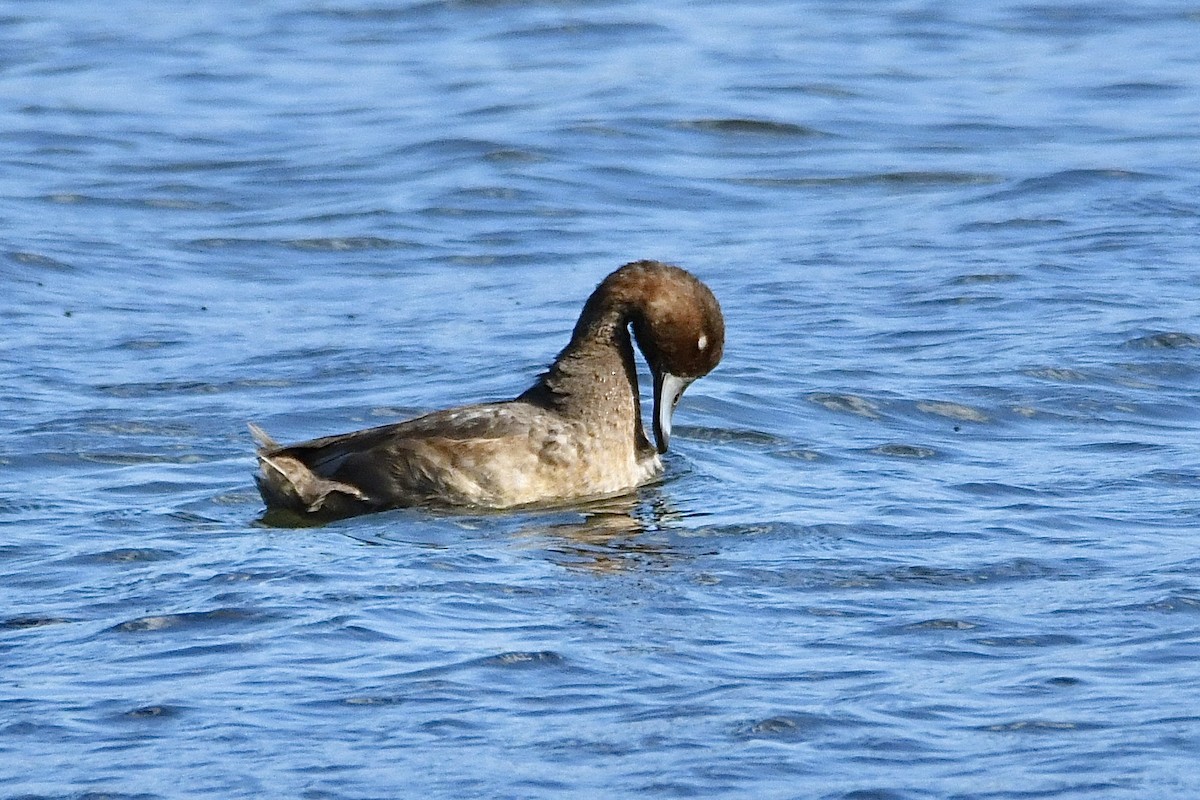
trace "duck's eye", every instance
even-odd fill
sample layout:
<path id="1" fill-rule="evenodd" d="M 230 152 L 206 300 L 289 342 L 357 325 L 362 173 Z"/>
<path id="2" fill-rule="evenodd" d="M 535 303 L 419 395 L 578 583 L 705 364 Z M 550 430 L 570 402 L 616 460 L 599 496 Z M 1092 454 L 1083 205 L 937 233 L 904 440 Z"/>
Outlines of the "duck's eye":
<path id="1" fill-rule="evenodd" d="M 707 336 L 705 334 L 701 334 L 697 342 L 697 349 L 702 352 L 707 348 L 708 342 Z"/>

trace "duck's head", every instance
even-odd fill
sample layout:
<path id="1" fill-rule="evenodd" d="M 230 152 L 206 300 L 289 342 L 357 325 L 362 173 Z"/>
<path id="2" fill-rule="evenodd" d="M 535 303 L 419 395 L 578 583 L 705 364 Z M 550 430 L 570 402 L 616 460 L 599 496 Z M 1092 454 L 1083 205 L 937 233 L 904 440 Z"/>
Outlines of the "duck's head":
<path id="1" fill-rule="evenodd" d="M 724 341 L 724 323 L 720 306 L 710 289 L 690 273 L 680 268 L 653 261 L 640 261 L 622 266 L 602 283 L 611 285 L 627 304 L 634 335 L 653 375 L 653 429 L 658 451 L 663 454 L 668 450 L 673 412 L 684 391 L 693 381 L 714 369 L 722 358 Z"/>

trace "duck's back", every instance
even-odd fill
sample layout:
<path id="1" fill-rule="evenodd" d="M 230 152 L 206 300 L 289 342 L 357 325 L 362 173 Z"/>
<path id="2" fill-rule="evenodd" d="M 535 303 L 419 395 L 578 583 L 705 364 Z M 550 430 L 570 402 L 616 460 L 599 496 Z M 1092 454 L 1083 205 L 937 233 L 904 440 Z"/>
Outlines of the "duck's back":
<path id="1" fill-rule="evenodd" d="M 535 403 L 519 400 L 476 405 L 441 411 L 401 423 L 280 447 L 264 438 L 258 457 L 264 468 L 258 482 L 269 505 L 301 512 L 353 513 L 380 508 L 433 504 L 500 508 L 610 494 L 647 481 L 661 469 L 657 455 L 637 446 L 637 438 L 619 427 L 597 430 L 595 420 L 576 421 Z"/>

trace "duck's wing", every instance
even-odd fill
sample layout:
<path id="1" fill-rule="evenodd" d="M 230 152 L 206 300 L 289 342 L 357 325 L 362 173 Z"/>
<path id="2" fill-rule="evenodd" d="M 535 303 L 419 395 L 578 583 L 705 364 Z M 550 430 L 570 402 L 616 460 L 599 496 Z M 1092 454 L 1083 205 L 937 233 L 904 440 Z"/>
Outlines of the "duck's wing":
<path id="1" fill-rule="evenodd" d="M 251 423 L 250 429 L 258 445 L 257 454 L 259 458 L 284 456 L 296 459 L 319 476 L 327 477 L 333 474 L 347 456 L 372 449 L 387 441 L 404 436 L 406 422 L 324 437 L 290 445 L 280 445 L 258 426 Z"/>
<path id="2" fill-rule="evenodd" d="M 259 427 L 251 424 L 251 431 L 259 445 L 257 455 L 261 472 L 255 477 L 266 504 L 303 513 L 356 513 L 388 507 L 418 504 L 432 499 L 453 500 L 462 493 L 454 488 L 463 476 L 455 472 L 455 462 L 466 453 L 486 449 L 485 443 L 511 438 L 528 437 L 545 411 L 520 403 L 506 402 L 465 407 L 437 412 L 404 422 L 311 440 L 281 447 Z"/>

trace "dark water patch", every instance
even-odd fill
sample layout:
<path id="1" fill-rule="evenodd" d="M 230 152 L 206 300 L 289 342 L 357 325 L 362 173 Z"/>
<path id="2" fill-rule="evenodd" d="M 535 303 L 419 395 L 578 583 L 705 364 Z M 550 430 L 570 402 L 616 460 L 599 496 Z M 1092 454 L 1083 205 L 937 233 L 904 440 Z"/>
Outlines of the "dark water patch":
<path id="1" fill-rule="evenodd" d="M 1065 233 L 1053 239 L 1066 254 L 1082 254 L 1109 253 L 1140 249 L 1146 232 L 1146 226 L 1139 224 L 1115 228 L 1109 225 L 1072 232 Z M 1131 300 L 1116 299 L 1111 301 L 1105 301 L 1099 298 L 1091 298 L 1091 303 L 1097 305 L 1104 304 L 1116 307 L 1133 304 Z"/>
<path id="2" fill-rule="evenodd" d="M 488 201 L 523 202 L 531 201 L 537 197 L 535 193 L 511 187 L 501 186 L 477 186 L 473 187 L 457 189 L 442 195 L 443 199 L 459 199 L 469 201 L 481 200 Z"/>
<path id="3" fill-rule="evenodd" d="M 926 792 L 912 793 L 893 789 L 881 788 L 875 789 L 858 789 L 835 795 L 829 795 L 830 800 L 913 800 L 918 797 L 922 798 L 927 797 Z"/>
<path id="4" fill-rule="evenodd" d="M 193 396 L 243 392 L 247 390 L 289 388 L 295 385 L 294 381 L 283 378 L 255 378 L 247 377 L 228 381 L 212 382 L 192 380 L 175 380 L 104 384 L 96 385 L 96 391 L 109 396 L 124 399 L 151 398 L 164 395 Z M 164 435 L 177 435 L 176 431 L 186 431 L 191 429 L 177 427 L 193 423 L 170 423 L 166 424 L 137 420 L 111 423 L 117 426 L 135 426 L 131 429 L 136 432 L 138 425 L 153 426 L 148 430 Z M 328 350 L 343 358 L 347 352 L 340 347 Z M 273 354 L 264 362 L 275 362 L 287 355 Z"/>
<path id="5" fill-rule="evenodd" d="M 275 581 L 285 579 L 290 582 L 313 583 L 321 583 L 327 581 L 327 576 L 316 572 L 298 574 L 280 569 L 262 569 L 218 572 L 207 578 L 206 582 L 219 585 L 250 584 L 265 584 Z"/>
<path id="6" fill-rule="evenodd" d="M 947 647 L 943 646 L 922 650 L 917 657 L 921 660 L 936 664 L 955 663 L 969 663 L 980 662 L 990 664 L 1004 660 L 1005 656 L 1000 654 L 976 648 L 969 649 L 964 647 Z"/>
<path id="7" fill-rule="evenodd" d="M 193 663 L 201 661 L 229 659 L 238 660 L 245 659 L 249 653 L 261 650 L 263 646 L 261 642 L 251 641 L 236 641 L 168 648 L 153 652 L 153 658 L 156 662 L 177 661 L 184 663 Z M 145 658 L 141 653 L 125 660 L 136 661 Z"/>
<path id="8" fill-rule="evenodd" d="M 7 737 L 20 737 L 35 740 L 53 741 L 60 742 L 69 740 L 71 729 L 64 725 L 23 719 L 14 721 L 0 721 L 0 736 Z"/>
<path id="9" fill-rule="evenodd" d="M 1044 492 L 1038 489 L 992 481 L 977 481 L 952 485 L 948 488 L 978 497 L 995 498 L 1034 498 L 1043 496 Z"/>
<path id="10" fill-rule="evenodd" d="M 355 707 L 384 707 L 397 706 L 405 703 L 409 699 L 399 695 L 355 695 L 343 698 L 336 702 L 341 705 Z"/>
<path id="11" fill-rule="evenodd" d="M 418 243 L 412 241 L 375 236 L 349 236 L 347 237 L 320 237 L 297 239 L 260 239 L 229 237 L 218 237 L 190 240 L 189 246 L 202 249 L 243 249 L 250 250 L 273 249 L 329 253 L 371 251 L 405 250 L 420 247 Z"/>
<path id="12" fill-rule="evenodd" d="M 819 130 L 803 125 L 775 121 L 744 118 L 695 119 L 680 123 L 678 127 L 720 134 L 810 138 L 815 137 L 824 137 L 830 135 Z"/>
<path id="13" fill-rule="evenodd" d="M 24 434 L 65 433 L 82 433 L 106 436 L 156 436 L 171 437 L 195 435 L 196 429 L 193 422 L 177 419 L 112 419 L 110 410 L 97 410 L 65 417 L 56 417 L 40 421 L 21 431 Z"/>
<path id="14" fill-rule="evenodd" d="M 20 265 L 34 268 L 52 273 L 72 273 L 78 271 L 76 266 L 39 253 L 27 251 L 9 251 L 6 255 L 13 262 Z"/>
<path id="15" fill-rule="evenodd" d="M 166 339 L 156 338 L 140 337 L 125 340 L 117 343 L 110 348 L 115 350 L 146 351 L 153 351 L 167 348 L 178 347 L 186 343 L 178 339 Z"/>
<path id="16" fill-rule="evenodd" d="M 1186 715 L 1175 716 L 1153 720 L 1150 724 L 1159 725 L 1169 725 L 1195 723 L 1200 722 L 1200 717 L 1193 714 L 1184 714 Z"/>
<path id="17" fill-rule="evenodd" d="M 516 165 L 529 164 L 538 164 L 553 160 L 554 156 L 551 151 L 542 149 L 534 149 L 526 147 L 502 147 L 489 152 L 484 156 L 484 160 L 491 163 L 503 165 L 508 164 Z"/>
<path id="18" fill-rule="evenodd" d="M 789 441 L 769 432 L 745 429 L 721 429 L 682 425 L 676 427 L 672 430 L 682 438 L 694 441 L 722 444 L 734 444 L 762 448 L 780 447 L 791 445 Z"/>
<path id="19" fill-rule="evenodd" d="M 1142 82 L 1125 82 L 1102 85 L 1085 91 L 1086 94 L 1096 99 L 1107 100 L 1159 99 L 1185 92 L 1185 87 L 1172 83 Z"/>
<path id="20" fill-rule="evenodd" d="M 406 249 L 419 246 L 412 242 L 368 236 L 358 237 L 330 237 L 287 240 L 280 242 L 280 246 L 292 249 L 333 252 L 372 250 Z"/>
<path id="21" fill-rule="evenodd" d="M 106 136 L 95 133 L 71 132 L 53 129 L 52 125 L 40 124 L 35 127 L 7 130 L 0 134 L 0 141 L 21 145 L 36 153 L 59 153 L 76 154 L 93 150 L 98 146 L 103 146 L 116 151 L 128 150 L 130 143 L 126 138 Z M 21 113 L 30 116 L 48 116 L 63 113 L 64 108 L 32 103 L 16 109 Z"/>
<path id="22" fill-rule="evenodd" d="M 312 213 L 296 219 L 296 223 L 303 226 L 320 225 L 350 221 L 378 224 L 385 224 L 389 227 L 405 227 L 405 218 L 391 210 L 372 208 L 364 208 L 352 210 Z"/>
<path id="23" fill-rule="evenodd" d="M 485 40 L 519 41 L 524 40 L 542 41 L 552 45 L 558 42 L 567 46 L 578 46 L 584 44 L 588 46 L 610 42 L 615 45 L 626 44 L 630 37 L 636 37 L 641 41 L 652 41 L 670 32 L 669 28 L 647 22 L 605 22 L 578 20 L 562 24 L 537 26 L 510 30 L 484 37 Z"/>
<path id="24" fill-rule="evenodd" d="M 422 732 L 436 736 L 454 740 L 462 742 L 476 739 L 467 735 L 479 730 L 481 726 L 471 721 L 456 717 L 444 717 L 423 722 L 420 726 Z"/>
<path id="25" fill-rule="evenodd" d="M 987 185 L 1000 182 L 999 178 L 993 175 L 972 173 L 951 173 L 931 171 L 911 171 L 839 176 L 781 177 L 753 177 L 732 179 L 734 183 L 761 188 L 776 189 L 801 188 L 847 188 L 880 187 L 898 190 Z"/>
<path id="26" fill-rule="evenodd" d="M 1026 582 L 1032 580 L 1064 580 L 1078 573 L 1079 564 L 1069 570 L 1065 564 L 1034 561 L 1030 559 L 1014 559 L 974 568 L 955 568 L 922 566 L 903 566 L 884 572 L 864 573 L 872 583 L 921 584 L 933 587 L 947 588 L 992 583 Z"/>
<path id="27" fill-rule="evenodd" d="M 898 628 L 896 632 L 907 633 L 921 631 L 973 631 L 979 628 L 981 624 L 965 620 L 948 618 L 937 618 L 903 625 Z"/>
<path id="28" fill-rule="evenodd" d="M 997 649 L 1061 647 L 1069 647 L 1075 645 L 1082 644 L 1083 640 L 1077 637 L 1063 634 L 1041 634 L 1039 635 L 1013 636 L 998 636 L 975 638 L 969 640 L 974 644 L 984 647 Z"/>
<path id="29" fill-rule="evenodd" d="M 113 397 L 124 398 L 144 398 L 162 394 L 195 395 L 213 394 L 231 390 L 230 386 L 190 380 L 172 380 L 170 381 L 142 382 L 119 384 L 102 384 L 96 387 L 99 392 Z"/>
<path id="30" fill-rule="evenodd" d="M 814 393 L 805 397 L 808 401 L 821 406 L 831 411 L 856 415 L 871 419 L 879 419 L 881 416 L 878 405 L 872 401 L 856 395 L 825 393 Z"/>
<path id="31" fill-rule="evenodd" d="M 315 364 L 324 365 L 346 357 L 347 351 L 346 347 L 340 344 L 319 343 L 309 347 L 290 347 L 282 346 L 264 353 L 257 354 L 245 360 L 246 367 L 277 366 L 284 362 L 299 362 L 306 367 Z M 275 378 L 276 383 L 282 381 L 281 386 L 292 386 L 295 382 L 280 378 Z M 262 370 L 246 370 L 254 373 Z M 363 356 L 366 352 L 358 351 Z"/>
<path id="32" fill-rule="evenodd" d="M 121 719 L 132 720 L 169 720 L 181 717 L 185 711 L 183 707 L 167 705 L 146 705 L 129 710 L 121 714 Z"/>
<path id="33" fill-rule="evenodd" d="M 677 531 L 677 535 L 685 535 L 689 537 L 730 537 L 734 538 L 757 537 L 771 537 L 789 541 L 819 538 L 840 538 L 850 535 L 858 529 L 851 526 L 835 525 L 831 524 L 807 525 L 782 521 L 748 521 L 738 523 L 700 526 L 682 531 Z"/>
<path id="34" fill-rule="evenodd" d="M 959 306 L 987 303 L 1000 303 L 1006 299 L 1000 294 L 991 294 L 975 293 L 973 294 L 957 294 L 946 296 L 910 300 L 905 303 L 907 307 L 913 309 L 919 313 L 927 309 L 936 309 L 940 307 Z"/>
<path id="35" fill-rule="evenodd" d="M 79 563 L 113 564 L 148 563 L 178 559 L 180 554 L 174 551 L 150 548 L 120 548 L 101 552 L 79 556 L 73 560 Z"/>
<path id="36" fill-rule="evenodd" d="M 1200 595 L 1193 594 L 1175 593 L 1145 604 L 1126 606 L 1124 610 L 1145 611 L 1173 614 L 1180 613 L 1195 614 L 1200 613 Z"/>
<path id="37" fill-rule="evenodd" d="M 198 211 L 217 211 L 228 212 L 236 210 L 230 203 L 219 201 L 201 201 L 177 198 L 155 197 L 108 197 L 70 193 L 62 193 L 45 196 L 44 201 L 59 205 L 108 207 L 159 210 Z"/>
<path id="38" fill-rule="evenodd" d="M 961 286 L 1003 284 L 1017 281 L 1021 279 L 1020 275 L 1013 273 L 976 273 L 959 276 L 951 281 L 951 285 Z"/>
<path id="39" fill-rule="evenodd" d="M 115 420 L 104 421 L 86 422 L 83 427 L 89 433 L 121 436 L 152 437 L 180 437 L 195 436 L 196 428 L 190 423 L 179 421 Z M 76 421 L 70 421 L 66 424 L 72 427 Z"/>
<path id="40" fill-rule="evenodd" d="M 373 23 L 398 23 L 428 17 L 433 10 L 442 11 L 450 7 L 454 0 L 431 0 L 427 2 L 419 2 L 394 7 L 370 4 L 357 7 L 317 7 L 281 12 L 279 18 L 285 20 L 306 20 L 310 19 L 319 23 L 328 20 L 339 22 L 349 21 Z"/>
<path id="41" fill-rule="evenodd" d="M 991 194 L 986 200 L 993 201 L 1004 199 L 1041 197 L 1068 192 L 1076 192 L 1098 186 L 1116 184 L 1142 183 L 1157 180 L 1157 176 L 1148 173 L 1119 169 L 1070 169 L 1022 180 L 1014 186 Z"/>
<path id="42" fill-rule="evenodd" d="M 1063 227 L 1071 224 L 1066 220 L 1054 218 L 1014 218 L 1000 221 L 981 221 L 963 224 L 958 229 L 963 232 L 1013 231 L 1018 232 L 1032 230 Z"/>
<path id="43" fill-rule="evenodd" d="M 347 642 L 368 643 L 379 643 L 396 642 L 396 638 L 374 628 L 360 624 L 349 624 L 344 620 L 337 624 L 329 623 L 311 627 L 328 632 L 333 637 Z M 221 601 L 225 598 L 218 596 L 214 600 Z"/>
<path id="44" fill-rule="evenodd" d="M 916 404 L 917 410 L 927 414 L 943 417 L 959 421 L 978 423 L 986 423 L 991 421 L 990 417 L 984 412 L 976 408 L 958 403 L 943 401 L 921 401 Z"/>
<path id="45" fill-rule="evenodd" d="M 763 586 L 779 586 L 813 592 L 868 590 L 873 593 L 895 590 L 910 591 L 914 588 L 926 588 L 941 591 L 960 591 L 969 587 L 986 587 L 1042 581 L 1068 581 L 1096 571 L 1098 567 L 1085 560 L 1047 562 L 1030 559 L 1013 559 L 967 567 L 900 564 L 881 568 L 873 564 L 858 562 L 835 564 L 826 559 L 808 568 L 782 570 L 743 570 L 738 573 L 740 580 L 759 583 Z M 902 627 L 892 631 L 905 633 Z"/>
<path id="46" fill-rule="evenodd" d="M 202 456 L 198 454 L 179 453 L 169 454 L 152 453 L 98 452 L 78 453 L 79 459 L 84 462 L 122 466 L 132 466 L 150 464 L 198 464 L 210 460 L 220 460 L 225 456 Z M 131 484 L 123 488 L 134 491 L 140 491 L 148 493 L 159 493 L 175 491 L 185 485 L 162 481 L 156 481 L 142 484 Z"/>
<path id="47" fill-rule="evenodd" d="M 1146 474 L 1146 478 L 1153 481 L 1173 485 L 1200 485 L 1200 471 L 1181 469 L 1176 470 L 1170 469 L 1155 469 Z"/>
<path id="48" fill-rule="evenodd" d="M 1097 452 L 1118 454 L 1151 453 L 1171 449 L 1168 445 L 1157 443 L 1130 441 L 1105 441 L 1070 445 L 1072 449 L 1083 452 Z"/>
<path id="49" fill-rule="evenodd" d="M 745 740 L 802 741 L 858 727 L 863 723 L 848 717 L 839 717 L 809 713 L 787 713 L 744 723 L 735 727 L 733 733 L 735 738 Z"/>
<path id="50" fill-rule="evenodd" d="M 804 461 L 809 462 L 823 460 L 830 458 L 828 455 L 819 451 L 806 448 L 793 448 L 789 447 L 775 450 L 769 454 L 774 458 L 795 461 Z"/>
<path id="51" fill-rule="evenodd" d="M 1038 379 L 1063 383 L 1082 383 L 1091 381 L 1092 377 L 1078 369 L 1049 366 L 1024 370 L 1024 374 Z"/>
<path id="52" fill-rule="evenodd" d="M 94 512 L 92 516 L 93 520 L 108 529 L 130 529 L 143 525 L 150 514 L 146 508 L 125 506 L 105 508 Z M 113 563 L 110 561 L 93 560 L 96 554 L 90 554 L 77 557 L 91 560 L 91 563 Z M 152 556 L 147 560 L 154 560 Z"/>
<path id="53" fill-rule="evenodd" d="M 1033 718 L 1035 719 L 1021 719 L 982 725 L 975 729 L 979 731 L 995 733 L 1014 733 L 1034 735 L 1046 735 L 1068 733 L 1090 733 L 1108 729 L 1113 726 L 1109 724 L 1087 721 L 1077 721 Z"/>
<path id="54" fill-rule="evenodd" d="M 1184 356 L 1163 355 L 1161 359 L 1146 360 L 1134 363 L 1123 363 L 1116 365 L 1124 374 L 1114 381 L 1132 390 L 1143 390 L 1147 392 L 1160 392 L 1179 389 L 1186 392 L 1195 382 L 1200 373 L 1200 360 L 1194 361 Z M 1154 416 L 1171 417 L 1180 415 L 1176 412 L 1183 411 L 1185 417 L 1195 407 L 1184 398 L 1181 407 L 1175 403 L 1161 402 L 1138 406 L 1138 410 Z"/>
<path id="55" fill-rule="evenodd" d="M 731 87 L 735 91 L 747 93 L 784 94 L 804 95 L 821 98 L 846 99 L 861 97 L 861 93 L 848 86 L 831 83 L 803 83 L 784 85 L 768 85 L 756 84 Z"/>
<path id="56" fill-rule="evenodd" d="M 181 525 L 183 531 L 190 532 L 206 531 L 216 532 L 229 522 L 226 516 L 200 514 L 185 510 L 173 510 L 162 514 L 162 518 Z M 248 490 L 241 493 L 221 493 L 209 495 L 211 487 L 198 483 L 189 487 L 191 494 L 185 500 L 190 504 L 211 504 L 219 506 L 241 506 L 257 500 L 257 495 Z"/>
<path id="57" fill-rule="evenodd" d="M 523 201 L 515 197 L 505 198 L 498 195 L 490 197 L 477 193 L 456 192 L 451 195 L 437 198 L 435 203 L 421 210 L 422 215 L 435 218 L 529 218 L 534 217 L 545 220 L 568 220 L 581 214 L 579 210 L 566 205 L 549 206 L 533 201 Z M 458 254 L 445 257 L 456 263 L 501 265 L 507 263 L 529 263 L 541 260 L 552 260 L 556 255 L 552 253 L 536 254 L 522 252 L 513 253 L 466 256 Z M 492 236 L 477 241 L 489 250 L 511 249 L 513 242 Z"/>
<path id="58" fill-rule="evenodd" d="M 938 455 L 938 451 L 929 447 L 900 443 L 887 443 L 866 450 L 871 454 L 892 458 L 921 460 L 934 458 Z"/>
<path id="59" fill-rule="evenodd" d="M 12 797 L 11 800 L 164 800 L 165 795 L 149 793 L 133 793 L 117 791 L 99 790 L 89 790 L 67 794 L 58 793 L 50 795 L 34 794 L 26 794 Z"/>
<path id="60" fill-rule="evenodd" d="M 59 507 L 56 503 L 43 498 L 0 498 L 0 516 L 6 516 L 10 515 L 25 516 L 33 512 L 51 510 Z M 0 465 L 12 464 L 14 460 L 0 458 Z M 39 464 L 44 463 L 41 458 L 33 457 L 29 462 Z M 0 558 L 4 557 L 5 549 L 0 545 Z"/>
<path id="61" fill-rule="evenodd" d="M 242 159 L 171 160 L 152 162 L 140 161 L 120 166 L 121 170 L 133 173 L 179 175 L 177 174 L 199 174 L 219 172 L 246 173 L 268 169 L 286 169 L 289 163 L 283 159 L 271 158 L 249 158 Z M 75 195 L 63 195 L 70 198 Z"/>
<path id="62" fill-rule="evenodd" d="M 520 668 L 542 666 L 556 666 L 565 663 L 565 659 L 560 655 L 552 651 L 514 651 L 487 657 L 474 662 L 479 666 L 510 668 Z"/>
<path id="63" fill-rule="evenodd" d="M 11 630 L 24 630 L 68 623 L 74 621 L 64 617 L 55 616 L 23 615 L 0 620 L 0 629 Z"/>
<path id="64" fill-rule="evenodd" d="M 211 237 L 200 239 L 194 239 L 186 243 L 189 247 L 207 250 L 239 248 L 244 249 L 261 249 L 272 248 L 282 246 L 278 240 L 262 239 L 253 239 L 230 237 Z"/>
<path id="65" fill-rule="evenodd" d="M 108 630 L 120 633 L 167 632 L 198 632 L 253 622 L 263 622 L 270 618 L 268 614 L 256 609 L 240 608 L 220 608 L 209 611 L 154 615 L 139 617 L 115 625 Z"/>
<path id="66" fill-rule="evenodd" d="M 253 84 L 257 79 L 255 75 L 249 72 L 242 72 L 236 73 L 224 71 L 196 70 L 194 71 L 186 71 L 167 76 L 171 82 L 216 85 L 231 85 L 236 86 L 240 85 Z"/>
<path id="67" fill-rule="evenodd" d="M 1137 7 L 1113 6 L 1100 2 L 1078 2 L 1069 4 L 1055 3 L 1028 3 L 1012 6 L 1006 9 L 1009 24 L 1019 31 L 1029 33 L 1052 34 L 1064 37 L 1077 37 L 1119 29 L 1139 28 L 1159 15 Z"/>
<path id="68" fill-rule="evenodd" d="M 432 158 L 435 162 L 450 158 L 471 158 L 486 159 L 489 154 L 516 149 L 521 150 L 519 144 L 513 143 L 462 137 L 450 137 L 426 140 L 401 146 L 393 154 L 407 159 L 417 157 Z"/>
<path id="69" fill-rule="evenodd" d="M 457 672 L 481 669 L 489 670 L 496 669 L 507 671 L 512 670 L 534 670 L 566 666 L 568 662 L 563 656 L 553 651 L 508 651 L 478 658 L 424 668 L 407 674 L 406 679 L 431 678 Z"/>
<path id="70" fill-rule="evenodd" d="M 1200 347 L 1200 335 L 1184 332 L 1173 331 L 1150 334 L 1130 339 L 1125 343 L 1125 347 L 1141 349 L 1179 349 Z"/>

